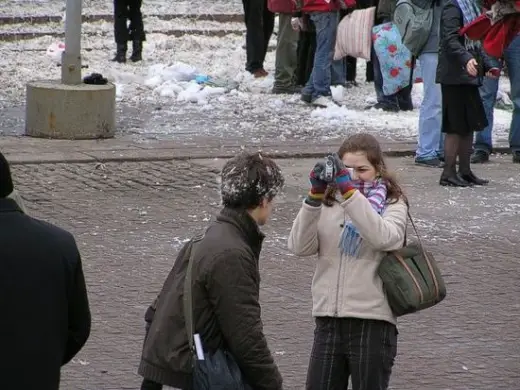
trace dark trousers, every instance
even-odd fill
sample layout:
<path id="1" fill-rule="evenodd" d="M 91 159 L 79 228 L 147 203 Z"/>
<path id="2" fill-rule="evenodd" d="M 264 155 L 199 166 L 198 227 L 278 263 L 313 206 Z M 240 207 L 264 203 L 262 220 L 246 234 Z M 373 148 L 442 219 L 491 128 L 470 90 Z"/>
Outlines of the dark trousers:
<path id="1" fill-rule="evenodd" d="M 269 41 L 273 32 L 275 15 L 267 9 L 267 0 L 242 0 L 244 12 L 244 16 L 246 27 L 246 49 L 247 57 L 246 70 L 252 73 L 263 68 L 264 62 L 268 47 Z"/>
<path id="2" fill-rule="evenodd" d="M 397 350 L 397 329 L 395 325 L 384 321 L 343 318 L 317 317 L 313 347 L 308 372 L 306 390 L 347 390 L 350 377 L 353 390 L 387 390 L 393 365 Z"/>
<path id="3" fill-rule="evenodd" d="M 129 41 L 145 41 L 145 35 L 141 9 L 142 0 L 114 0 L 114 30 L 115 40 L 117 44 L 125 44 Z M 130 26 L 126 26 L 128 21 L 130 21 Z"/>
<path id="4" fill-rule="evenodd" d="M 299 36 L 297 51 L 296 84 L 304 86 L 307 82 L 309 78 L 312 71 L 314 60 L 314 56 L 316 48 L 316 35 L 315 31 L 309 30 L 311 31 L 300 31 Z"/>

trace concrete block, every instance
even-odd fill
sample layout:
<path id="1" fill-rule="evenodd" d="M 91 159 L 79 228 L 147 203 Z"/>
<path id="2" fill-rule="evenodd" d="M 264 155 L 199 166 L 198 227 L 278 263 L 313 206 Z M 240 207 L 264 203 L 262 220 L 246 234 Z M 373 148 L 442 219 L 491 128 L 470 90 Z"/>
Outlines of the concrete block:
<path id="1" fill-rule="evenodd" d="M 60 81 L 46 80 L 27 83 L 26 98 L 26 125 L 25 129 L 26 135 L 35 137 L 61 139 L 84 139 L 113 138 L 115 133 L 115 86 L 110 83 L 106 85 L 91 85 L 87 84 L 73 85 L 60 84 Z"/>

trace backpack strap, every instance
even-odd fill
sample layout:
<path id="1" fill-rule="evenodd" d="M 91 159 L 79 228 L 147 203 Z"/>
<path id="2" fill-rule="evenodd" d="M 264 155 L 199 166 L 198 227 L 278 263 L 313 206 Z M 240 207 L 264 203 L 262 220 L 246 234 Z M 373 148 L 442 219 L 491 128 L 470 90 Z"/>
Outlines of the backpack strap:
<path id="1" fill-rule="evenodd" d="M 204 236 L 204 235 L 193 238 L 192 240 L 186 274 L 184 282 L 183 305 L 185 319 L 185 323 L 188 339 L 189 346 L 193 357 L 195 360 L 196 352 L 194 342 L 194 334 L 195 330 L 194 326 L 193 299 L 192 289 L 193 283 L 193 261 L 196 248 Z"/>
<path id="2" fill-rule="evenodd" d="M 414 80 L 414 73 L 416 62 L 416 58 L 412 53 L 411 60 L 410 71 L 410 75 L 409 86 L 411 90 L 413 88 Z"/>

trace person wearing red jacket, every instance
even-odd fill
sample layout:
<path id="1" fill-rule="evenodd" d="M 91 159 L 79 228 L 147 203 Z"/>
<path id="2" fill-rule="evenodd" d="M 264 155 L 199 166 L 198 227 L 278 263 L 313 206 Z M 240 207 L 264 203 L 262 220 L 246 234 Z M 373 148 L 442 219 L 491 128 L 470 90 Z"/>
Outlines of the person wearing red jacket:
<path id="1" fill-rule="evenodd" d="M 246 28 L 246 51 L 247 55 L 246 70 L 252 74 L 257 78 L 264 77 L 268 75 L 264 68 L 264 63 L 269 43 L 274 27 L 274 15 L 267 7 L 267 0 L 242 0 L 244 12 L 244 17 Z"/>
<path id="2" fill-rule="evenodd" d="M 508 3 L 502 1 L 498 5 L 496 0 L 486 0 L 483 5 L 485 13 L 474 21 L 461 29 L 460 33 L 474 40 L 482 40 L 483 49 L 493 56 L 498 73 L 505 63 L 509 71 L 509 79 L 511 87 L 511 99 L 514 107 L 509 136 L 509 143 L 513 157 L 513 163 L 520 163 L 520 1 Z M 487 163 L 493 149 L 492 134 L 494 119 L 494 108 L 499 88 L 499 78 L 484 77 L 483 84 L 480 88 L 480 93 L 489 125 L 482 131 L 475 134 L 474 146 L 474 152 L 471 158 L 472 163 Z M 508 9 L 512 4 L 514 9 Z M 516 7 L 517 13 L 513 13 Z M 494 23 L 490 24 L 492 19 Z"/>
<path id="3" fill-rule="evenodd" d="M 302 100 L 319 107 L 326 107 L 335 105 L 331 97 L 331 82 L 335 79 L 334 84 L 345 84 L 345 70 L 343 61 L 333 61 L 333 53 L 335 45 L 337 27 L 339 20 L 339 8 L 346 8 L 344 0 L 297 0 L 295 17 L 301 17 L 303 13 L 308 14 L 316 30 L 316 50 L 314 58 L 313 70 L 307 83 L 302 91 Z"/>
<path id="4" fill-rule="evenodd" d="M 272 12 L 278 14 L 279 22 L 275 63 L 275 71 L 274 84 L 272 93 L 277 94 L 288 94 L 299 93 L 300 89 L 296 87 L 296 80 L 295 73 L 297 65 L 297 61 L 298 29 L 292 27 L 291 23 L 294 0 L 268 0 L 268 9 Z"/>

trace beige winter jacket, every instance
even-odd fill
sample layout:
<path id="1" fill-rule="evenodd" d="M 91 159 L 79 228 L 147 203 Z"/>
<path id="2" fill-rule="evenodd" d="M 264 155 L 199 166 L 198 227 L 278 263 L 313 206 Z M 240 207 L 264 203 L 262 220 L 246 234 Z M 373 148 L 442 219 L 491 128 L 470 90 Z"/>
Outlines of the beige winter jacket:
<path id="1" fill-rule="evenodd" d="M 312 283 L 313 316 L 347 317 L 382 320 L 396 324 L 396 319 L 389 306 L 382 286 L 382 282 L 377 273 L 378 265 L 386 252 L 401 248 L 404 243 L 407 218 L 407 207 L 403 200 L 387 206 L 382 217 L 373 209 L 367 199 L 360 192 L 355 192 L 349 199 L 341 204 L 335 204 L 331 207 L 312 207 L 304 202 L 293 224 L 288 241 L 289 249 L 298 256 L 309 256 L 318 254 L 318 259 Z M 345 220 L 351 220 L 363 239 L 357 257 L 342 255 L 340 249 L 340 240 Z"/>

